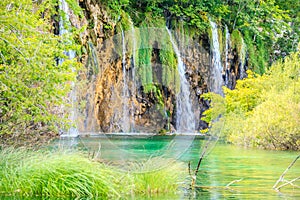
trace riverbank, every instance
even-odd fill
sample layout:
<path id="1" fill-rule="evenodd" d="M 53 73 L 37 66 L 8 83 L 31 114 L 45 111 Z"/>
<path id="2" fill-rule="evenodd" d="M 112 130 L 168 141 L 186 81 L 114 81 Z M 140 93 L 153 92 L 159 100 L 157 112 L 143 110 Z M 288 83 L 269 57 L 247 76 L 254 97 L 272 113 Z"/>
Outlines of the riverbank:
<path id="1" fill-rule="evenodd" d="M 174 137 L 187 138 L 204 139 L 209 136 L 208 134 L 194 133 L 170 133 L 166 134 L 152 133 L 137 133 L 133 132 L 127 133 L 104 133 L 86 132 L 82 132 L 82 133 L 74 135 L 66 134 L 62 134 L 61 133 L 60 138 L 84 138 L 88 137 L 93 138 L 143 138 L 158 137 L 163 139 L 164 138 L 172 138 Z"/>

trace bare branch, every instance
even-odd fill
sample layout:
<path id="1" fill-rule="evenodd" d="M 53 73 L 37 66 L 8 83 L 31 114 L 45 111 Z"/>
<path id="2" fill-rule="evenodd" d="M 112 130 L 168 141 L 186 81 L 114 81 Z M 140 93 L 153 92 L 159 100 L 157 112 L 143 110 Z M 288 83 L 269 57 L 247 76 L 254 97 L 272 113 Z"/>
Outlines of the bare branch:
<path id="1" fill-rule="evenodd" d="M 27 60 L 23 53 L 15 46 L 7 40 L 4 38 L 0 37 L 0 39 L 4 41 L 10 45 L 18 52 Z"/>
<path id="2" fill-rule="evenodd" d="M 300 157 L 300 155 L 298 155 L 290 164 L 287 168 L 282 174 L 276 182 L 273 187 L 273 189 L 278 190 L 280 189 L 278 188 L 284 187 L 282 186 L 277 187 L 278 184 L 284 180 L 284 177 L 285 175 L 288 171 L 296 162 Z M 289 182 L 294 182 L 293 180 L 295 180 L 294 178 L 292 181 Z M 298 180 L 299 178 L 299 177 L 295 179 Z M 286 185 L 287 185 L 289 184 L 284 184 L 284 186 Z"/>
<path id="3" fill-rule="evenodd" d="M 277 191 L 279 191 L 279 189 L 285 186 L 290 184 L 291 185 L 295 187 L 300 188 L 299 186 L 293 184 L 293 182 L 294 182 L 300 179 L 300 176 L 290 181 L 285 181 L 287 182 L 281 185 L 276 188 L 273 188 Z"/>
<path id="4" fill-rule="evenodd" d="M 242 178 L 238 180 L 234 180 L 227 184 L 226 187 L 227 188 L 228 188 L 233 184 L 239 182 L 243 180 L 243 178 Z"/>

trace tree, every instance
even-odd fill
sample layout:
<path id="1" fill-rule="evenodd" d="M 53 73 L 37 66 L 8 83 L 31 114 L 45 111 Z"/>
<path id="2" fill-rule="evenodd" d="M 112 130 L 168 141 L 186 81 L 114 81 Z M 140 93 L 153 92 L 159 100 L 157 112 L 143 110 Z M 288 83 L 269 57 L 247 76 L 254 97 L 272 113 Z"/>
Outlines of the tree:
<path id="1" fill-rule="evenodd" d="M 272 65 L 269 71 L 262 76 L 249 72 L 249 77 L 244 80 L 239 80 L 235 90 L 224 89 L 225 96 L 223 100 L 215 98 L 212 107 L 204 113 L 206 115 L 204 119 L 208 122 L 212 123 L 212 129 L 218 128 L 220 124 L 224 124 L 222 131 L 226 140 L 233 143 L 245 146 L 255 146 L 269 149 L 296 150 L 300 150 L 300 130 L 299 126 L 300 112 L 300 81 L 299 77 L 300 73 L 299 56 L 299 52 L 291 55 L 285 58 L 284 62 L 280 61 Z M 221 113 L 223 117 L 219 121 L 213 122 Z M 224 105 L 226 109 L 223 111 L 218 103 Z"/>
<path id="2" fill-rule="evenodd" d="M 51 33 L 51 18 L 58 1 L 45 1 L 41 4 L 37 4 L 30 0 L 21 0 L 12 2 L 9 0 L 2 0 L 0 3 L 0 105 L 0 135 L 15 137 L 26 137 L 30 135 L 35 136 L 36 133 L 44 133 L 50 130 L 56 130 L 64 124 L 64 119 L 58 118 L 58 114 L 63 115 L 60 111 L 62 107 L 65 103 L 65 99 L 70 89 L 70 81 L 75 80 L 75 75 L 71 68 L 76 66 L 75 61 L 67 60 L 59 65 L 57 61 L 60 58 L 66 58 L 63 51 L 75 47 L 72 43 L 64 41 L 69 38 L 62 38 Z"/>

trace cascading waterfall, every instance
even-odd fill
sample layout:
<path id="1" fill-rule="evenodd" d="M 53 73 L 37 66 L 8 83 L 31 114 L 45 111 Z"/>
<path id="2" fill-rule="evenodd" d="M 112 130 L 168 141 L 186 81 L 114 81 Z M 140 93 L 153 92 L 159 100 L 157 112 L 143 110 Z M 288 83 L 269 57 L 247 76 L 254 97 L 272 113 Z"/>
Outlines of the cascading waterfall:
<path id="1" fill-rule="evenodd" d="M 70 26 L 69 24 L 65 24 L 65 22 L 69 23 L 69 7 L 66 1 L 64 0 L 60 0 L 59 9 L 63 11 L 65 14 L 65 18 L 60 17 L 59 26 L 59 35 L 63 36 L 64 34 L 68 34 L 69 32 L 68 27 Z M 76 54 L 74 50 L 67 50 L 69 51 L 65 51 L 65 54 L 70 58 L 68 59 L 72 59 L 76 57 Z M 60 62 L 63 62 L 63 59 L 61 59 Z"/>
<path id="2" fill-rule="evenodd" d="M 71 85 L 71 91 L 69 95 L 71 105 L 70 116 L 69 114 L 69 119 L 71 123 L 72 124 L 70 129 L 68 131 L 68 136 L 72 136 L 70 137 L 76 136 L 78 135 L 78 131 L 76 125 L 77 114 L 76 107 L 77 98 L 76 97 L 76 91 L 75 82 L 72 82 Z M 64 0 L 60 0 L 59 9 L 63 11 L 65 14 L 65 18 L 60 17 L 59 26 L 59 35 L 64 36 L 62 35 L 67 34 L 70 32 L 69 31 L 67 27 L 71 26 L 69 24 L 65 24 L 65 22 L 69 23 L 69 7 L 66 1 Z M 69 59 L 73 59 L 77 56 L 76 55 L 75 51 L 71 50 L 67 50 L 69 51 L 65 51 L 65 53 L 68 57 Z M 61 59 L 59 60 L 59 64 L 60 64 L 65 60 Z M 73 67 L 72 69 L 73 73 L 75 70 Z"/>
<path id="3" fill-rule="evenodd" d="M 225 84 L 228 88 L 229 80 L 230 70 L 230 66 L 228 64 L 228 57 L 230 46 L 231 46 L 230 41 L 230 34 L 227 26 L 225 26 L 225 38 L 226 36 L 225 41 Z"/>
<path id="4" fill-rule="evenodd" d="M 192 104 L 190 98 L 190 87 L 188 82 L 185 76 L 185 66 L 182 60 L 180 52 L 177 45 L 172 36 L 172 34 L 170 30 L 166 27 L 171 42 L 175 53 L 177 57 L 178 67 L 178 71 L 180 78 L 180 90 L 176 97 L 176 115 L 177 119 L 176 120 L 176 124 L 177 132 L 194 132 L 195 130 L 195 119 L 194 114 L 192 110 Z"/>
<path id="5" fill-rule="evenodd" d="M 240 63 L 239 70 L 240 74 L 239 78 L 242 79 L 246 77 L 247 77 L 246 71 L 245 68 L 244 64 L 245 65 L 246 49 L 246 45 L 242 37 L 241 53 L 240 58 Z"/>
<path id="6" fill-rule="evenodd" d="M 123 132 L 129 132 L 130 130 L 130 116 L 128 103 L 129 101 L 129 97 L 128 84 L 126 68 L 126 48 L 124 31 L 122 30 L 121 34 L 122 38 L 122 60 L 123 78 L 123 83 L 122 100 L 123 106 L 122 121 L 121 128 Z"/>
<path id="7" fill-rule="evenodd" d="M 213 22 L 210 19 L 210 23 L 212 31 L 212 43 L 211 47 L 212 59 L 211 81 L 210 85 L 211 91 L 212 92 L 222 95 L 223 95 L 222 87 L 224 80 L 223 82 L 222 73 L 223 69 L 221 61 L 220 48 L 218 37 L 218 31 L 217 24 Z"/>
<path id="8" fill-rule="evenodd" d="M 100 72 L 99 63 L 97 57 L 97 51 L 92 42 L 88 40 L 88 43 L 87 41 L 89 53 L 88 51 L 87 69 L 88 68 L 87 72 L 88 82 L 87 92 L 85 97 L 86 103 L 85 111 L 84 116 L 84 123 L 83 121 L 84 128 L 83 126 L 85 132 L 95 132 L 97 124 L 95 116 L 95 101 L 94 103 L 95 96 L 96 84 L 95 84 L 98 73 L 102 73 Z"/>
<path id="9" fill-rule="evenodd" d="M 136 64 L 135 66 L 136 49 L 136 42 L 135 29 L 133 23 L 131 28 L 132 42 L 132 67 L 131 65 L 132 73 L 132 79 L 131 96 L 134 97 L 136 96 L 136 79 L 135 70 Z M 134 131 L 135 129 L 135 125 L 134 112 L 135 106 L 132 100 L 131 109 L 131 122 L 130 120 L 131 131 Z"/>

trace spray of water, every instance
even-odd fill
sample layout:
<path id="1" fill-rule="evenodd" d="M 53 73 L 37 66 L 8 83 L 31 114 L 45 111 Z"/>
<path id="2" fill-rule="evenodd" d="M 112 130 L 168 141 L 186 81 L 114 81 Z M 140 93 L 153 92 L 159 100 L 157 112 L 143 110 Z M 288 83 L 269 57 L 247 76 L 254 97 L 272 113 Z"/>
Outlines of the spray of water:
<path id="1" fill-rule="evenodd" d="M 210 23 L 212 31 L 212 42 L 211 46 L 212 60 L 211 79 L 210 85 L 211 89 L 211 91 L 218 94 L 223 95 L 222 88 L 223 82 L 222 73 L 223 69 L 221 61 L 220 48 L 218 36 L 218 31 L 217 24 L 212 21 L 210 21 Z"/>
<path id="2" fill-rule="evenodd" d="M 178 63 L 177 67 L 180 79 L 180 90 L 176 97 L 176 124 L 177 132 L 181 133 L 188 132 L 194 132 L 195 130 L 195 119 L 194 114 L 192 110 L 192 104 L 190 98 L 190 86 L 186 78 L 185 73 L 185 66 L 182 60 L 181 54 L 175 41 L 173 38 L 171 31 L 167 28 L 166 29 L 167 31 L 175 53 L 177 57 L 177 61 Z"/>
<path id="3" fill-rule="evenodd" d="M 68 131 L 68 136 L 73 137 L 77 136 L 78 135 L 78 131 L 76 125 L 77 114 L 76 105 L 77 100 L 76 95 L 76 91 L 75 82 L 72 82 L 71 85 L 71 91 L 69 95 L 71 105 L 70 116 L 69 114 L 69 119 L 72 125 L 70 129 Z M 62 37 L 64 34 L 68 34 L 69 30 L 69 25 L 67 24 L 65 24 L 65 22 L 69 22 L 69 7 L 66 1 L 65 0 L 61 0 L 59 6 L 60 10 L 61 10 L 65 13 L 65 17 L 64 20 L 61 16 L 59 23 L 59 33 Z M 67 58 L 72 59 L 76 57 L 76 54 L 74 50 L 67 50 L 69 51 L 65 51 L 65 54 L 69 57 Z M 59 64 L 60 64 L 65 60 L 61 59 L 59 60 Z M 73 67 L 72 69 L 73 73 L 75 70 Z"/>
<path id="4" fill-rule="evenodd" d="M 123 106 L 122 121 L 121 128 L 123 132 L 129 132 L 130 130 L 130 125 L 129 121 L 130 119 L 129 112 L 129 108 L 128 104 L 129 100 L 128 81 L 126 66 L 126 48 L 124 31 L 122 30 L 121 34 L 122 38 L 122 60 L 123 78 L 123 83 L 122 100 Z"/>

